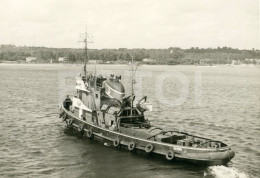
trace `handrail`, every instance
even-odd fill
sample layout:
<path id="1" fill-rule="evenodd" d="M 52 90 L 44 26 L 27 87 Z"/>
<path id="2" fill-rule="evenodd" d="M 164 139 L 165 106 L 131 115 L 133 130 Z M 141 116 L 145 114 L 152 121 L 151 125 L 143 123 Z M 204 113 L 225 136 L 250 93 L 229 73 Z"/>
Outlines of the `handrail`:
<path id="1" fill-rule="evenodd" d="M 152 129 L 149 131 L 149 133 L 154 130 L 158 129 L 163 130 L 163 129 L 159 127 L 156 127 Z"/>

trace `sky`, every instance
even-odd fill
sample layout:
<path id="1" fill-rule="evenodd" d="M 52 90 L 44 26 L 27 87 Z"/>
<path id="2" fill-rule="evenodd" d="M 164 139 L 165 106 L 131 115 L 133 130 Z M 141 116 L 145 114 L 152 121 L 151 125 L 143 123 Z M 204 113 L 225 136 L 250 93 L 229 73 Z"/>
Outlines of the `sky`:
<path id="1" fill-rule="evenodd" d="M 87 31 L 92 34 L 94 43 L 89 44 L 89 48 L 101 49 L 106 48 L 166 48 L 173 47 L 188 48 L 192 47 L 207 48 L 211 47 L 213 48 L 226 46 L 241 49 L 260 49 L 259 20 L 259 0 L 0 0 L 0 44 L 14 44 L 18 46 L 40 46 L 62 48 L 79 48 L 83 46 L 80 42 L 80 33 L 84 33 L 87 26 Z"/>

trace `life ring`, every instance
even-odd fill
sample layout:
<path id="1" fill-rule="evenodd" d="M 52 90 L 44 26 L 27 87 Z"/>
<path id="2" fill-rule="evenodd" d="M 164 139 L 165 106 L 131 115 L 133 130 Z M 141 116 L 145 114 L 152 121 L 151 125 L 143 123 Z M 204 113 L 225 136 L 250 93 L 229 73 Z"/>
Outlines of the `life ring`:
<path id="1" fill-rule="evenodd" d="M 147 153 L 151 153 L 153 151 L 154 147 L 150 142 L 147 146 L 146 144 L 145 151 Z"/>
<path id="2" fill-rule="evenodd" d="M 133 151 L 135 148 L 136 144 L 132 141 L 131 141 L 128 146 L 128 150 L 131 151 Z"/>
<path id="3" fill-rule="evenodd" d="M 66 119 L 67 126 L 71 126 L 73 124 L 74 120 L 72 119 L 68 119 L 67 121 Z"/>
<path id="4" fill-rule="evenodd" d="M 67 117 L 67 114 L 64 114 L 62 118 L 63 121 L 66 121 Z"/>
<path id="5" fill-rule="evenodd" d="M 168 151 L 166 154 L 166 158 L 167 160 L 171 160 L 175 157 L 175 153 L 172 151 Z"/>
<path id="6" fill-rule="evenodd" d="M 84 131 L 84 125 L 86 124 L 82 123 L 84 124 L 79 124 L 78 127 L 78 131 L 80 132 Z"/>
<path id="7" fill-rule="evenodd" d="M 87 137 L 92 140 L 94 139 L 94 135 L 92 130 L 88 130 L 86 133 Z"/>
<path id="8" fill-rule="evenodd" d="M 119 147 L 120 143 L 120 141 L 118 137 L 115 139 L 114 138 L 113 144 L 115 147 Z"/>

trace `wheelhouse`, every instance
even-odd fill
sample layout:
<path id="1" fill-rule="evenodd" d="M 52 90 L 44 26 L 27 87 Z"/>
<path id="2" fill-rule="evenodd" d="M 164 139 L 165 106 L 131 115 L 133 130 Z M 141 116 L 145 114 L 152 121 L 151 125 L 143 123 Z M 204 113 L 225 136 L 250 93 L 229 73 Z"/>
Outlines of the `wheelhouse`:
<path id="1" fill-rule="evenodd" d="M 118 124 L 122 127 L 148 127 L 149 123 L 145 118 L 143 114 L 144 113 L 139 112 L 137 108 L 132 108 L 132 109 L 129 107 L 122 109 L 122 110 L 118 115 L 118 122 L 121 124 Z"/>

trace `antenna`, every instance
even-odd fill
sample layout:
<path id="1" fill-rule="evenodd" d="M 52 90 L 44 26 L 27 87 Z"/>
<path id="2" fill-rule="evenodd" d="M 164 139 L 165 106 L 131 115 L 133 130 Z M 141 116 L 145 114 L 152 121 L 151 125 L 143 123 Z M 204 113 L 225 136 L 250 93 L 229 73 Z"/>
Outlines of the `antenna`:
<path id="1" fill-rule="evenodd" d="M 133 113 L 132 114 L 133 107 L 134 93 L 134 87 L 135 81 L 134 77 L 137 69 L 139 67 L 139 63 L 137 63 L 135 69 L 134 66 L 134 57 L 132 54 L 131 69 L 131 116 Z"/>
<path id="2" fill-rule="evenodd" d="M 86 26 L 86 31 L 85 33 L 81 33 L 80 36 L 80 37 L 84 39 L 82 41 L 78 41 L 84 43 L 84 50 L 85 54 L 84 65 L 84 69 L 85 77 L 87 73 L 86 69 L 86 65 L 88 60 L 88 43 L 93 43 L 93 36 L 91 34 L 87 33 L 87 28 Z"/>
<path id="3" fill-rule="evenodd" d="M 134 58 L 132 55 L 132 59 L 131 64 L 132 62 L 131 67 L 131 73 L 132 71 L 131 80 L 131 116 L 133 113 L 132 114 L 133 110 L 132 112 L 133 109 L 133 103 L 134 91 L 133 86 L 134 88 L 133 84 L 134 86 L 134 62 L 133 64 L 134 60 Z"/>

